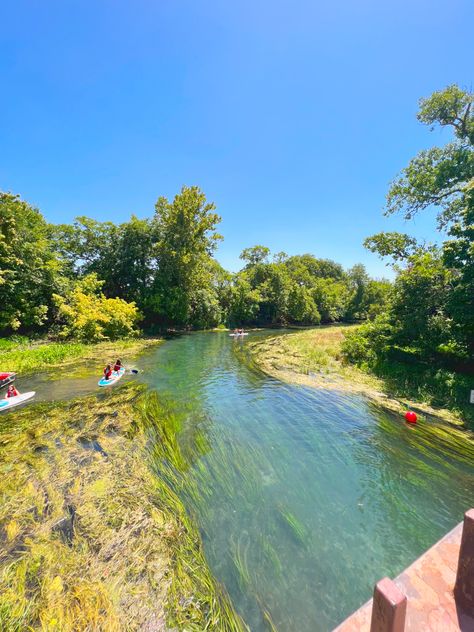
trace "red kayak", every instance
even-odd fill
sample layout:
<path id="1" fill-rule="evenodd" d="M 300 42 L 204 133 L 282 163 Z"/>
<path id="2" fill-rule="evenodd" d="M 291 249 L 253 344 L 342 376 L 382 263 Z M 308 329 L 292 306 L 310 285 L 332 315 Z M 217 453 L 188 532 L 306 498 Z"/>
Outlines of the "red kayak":
<path id="1" fill-rule="evenodd" d="M 14 381 L 16 377 L 16 373 L 12 372 L 0 372 L 0 388 L 8 385 Z"/>

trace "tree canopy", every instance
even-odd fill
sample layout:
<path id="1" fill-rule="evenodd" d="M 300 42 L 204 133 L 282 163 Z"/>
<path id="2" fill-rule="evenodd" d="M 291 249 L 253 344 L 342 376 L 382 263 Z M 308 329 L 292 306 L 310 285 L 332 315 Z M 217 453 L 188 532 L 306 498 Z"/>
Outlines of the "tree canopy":
<path id="1" fill-rule="evenodd" d="M 366 247 L 384 257 L 390 257 L 398 273 L 386 310 L 371 324 L 362 329 L 347 340 L 346 349 L 347 356 L 359 362 L 383 362 L 397 349 L 429 359 L 436 364 L 469 369 L 473 362 L 474 352 L 474 127 L 473 94 L 452 85 L 420 101 L 419 120 L 426 125 L 450 128 L 454 138 L 444 146 L 423 150 L 414 157 L 391 186 L 387 198 L 386 214 L 401 213 L 407 219 L 411 219 L 420 211 L 437 209 L 438 229 L 444 233 L 444 242 L 439 246 L 420 243 L 408 235 L 399 233 L 380 233 L 365 240 Z"/>
<path id="2" fill-rule="evenodd" d="M 390 287 L 389 282 L 370 279 L 362 265 L 357 265 L 347 272 L 338 263 L 308 254 L 289 256 L 282 251 L 273 255 L 267 246 L 258 245 L 244 249 L 240 257 L 245 264 L 240 272 L 232 274 L 224 270 L 214 257 L 217 245 L 222 238 L 217 231 L 220 217 L 199 187 L 184 187 L 172 200 L 157 198 L 154 215 L 141 219 L 132 214 L 129 221 L 117 224 L 80 216 L 71 224 L 49 225 L 40 212 L 15 195 L 5 193 L 0 196 L 0 297 L 3 305 L 0 316 L 0 329 L 5 332 L 17 330 L 93 339 L 113 337 L 135 331 L 138 319 L 145 328 L 208 328 L 223 324 L 238 325 L 258 325 L 313 324 L 373 318 L 386 301 Z M 129 331 L 125 325 L 126 318 L 130 321 Z"/>

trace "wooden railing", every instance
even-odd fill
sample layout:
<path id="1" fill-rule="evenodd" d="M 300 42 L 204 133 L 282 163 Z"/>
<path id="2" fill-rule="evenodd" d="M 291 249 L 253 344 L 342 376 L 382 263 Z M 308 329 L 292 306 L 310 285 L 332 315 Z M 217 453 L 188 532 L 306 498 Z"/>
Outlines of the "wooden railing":
<path id="1" fill-rule="evenodd" d="M 407 608 L 407 597 L 391 579 L 385 578 L 377 583 L 374 590 L 370 632 L 404 632 Z M 474 508 L 465 513 L 454 591 L 454 598 L 457 605 L 469 614 L 474 615 Z"/>
<path id="2" fill-rule="evenodd" d="M 474 632 L 474 508 L 465 513 L 464 521 L 460 524 L 417 560 L 394 581 L 385 577 L 377 583 L 374 589 L 373 599 L 350 616 L 334 632 L 428 632 L 442 629 L 451 632 L 459 630 Z"/>

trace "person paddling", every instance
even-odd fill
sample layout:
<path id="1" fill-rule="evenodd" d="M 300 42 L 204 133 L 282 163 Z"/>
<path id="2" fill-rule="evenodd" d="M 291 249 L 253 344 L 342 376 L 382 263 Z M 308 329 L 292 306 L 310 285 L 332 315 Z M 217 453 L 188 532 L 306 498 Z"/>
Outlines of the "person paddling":
<path id="1" fill-rule="evenodd" d="M 105 367 L 104 372 L 104 378 L 105 380 L 109 380 L 110 379 L 112 374 L 112 370 L 110 364 L 109 364 Z"/>
<path id="2" fill-rule="evenodd" d="M 5 398 L 6 399 L 13 397 L 19 396 L 21 394 L 20 393 L 15 387 L 12 383 L 8 388 L 6 393 Z"/>
<path id="3" fill-rule="evenodd" d="M 119 359 L 117 359 L 115 364 L 113 368 L 114 373 L 115 372 L 119 372 L 120 371 L 122 367 L 121 360 Z"/>

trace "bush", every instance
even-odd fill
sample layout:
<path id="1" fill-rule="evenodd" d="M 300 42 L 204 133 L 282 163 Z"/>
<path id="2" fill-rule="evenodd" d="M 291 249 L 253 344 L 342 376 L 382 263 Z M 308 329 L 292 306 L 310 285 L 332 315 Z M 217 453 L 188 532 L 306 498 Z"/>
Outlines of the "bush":
<path id="1" fill-rule="evenodd" d="M 137 335 L 138 331 L 135 327 L 140 315 L 135 303 L 130 303 L 118 298 L 107 298 L 99 291 L 103 283 L 97 279 L 96 274 L 87 276 L 74 287 L 65 297 L 54 295 L 59 325 L 59 337 L 64 339 L 73 338 L 86 342 L 95 342 L 103 340 L 113 340 Z"/>
<path id="2" fill-rule="evenodd" d="M 362 325 L 355 330 L 348 333 L 341 346 L 342 354 L 345 360 L 355 364 L 373 367 L 379 358 L 387 354 L 392 346 L 394 334 L 394 327 L 382 316 L 380 316 Z"/>

